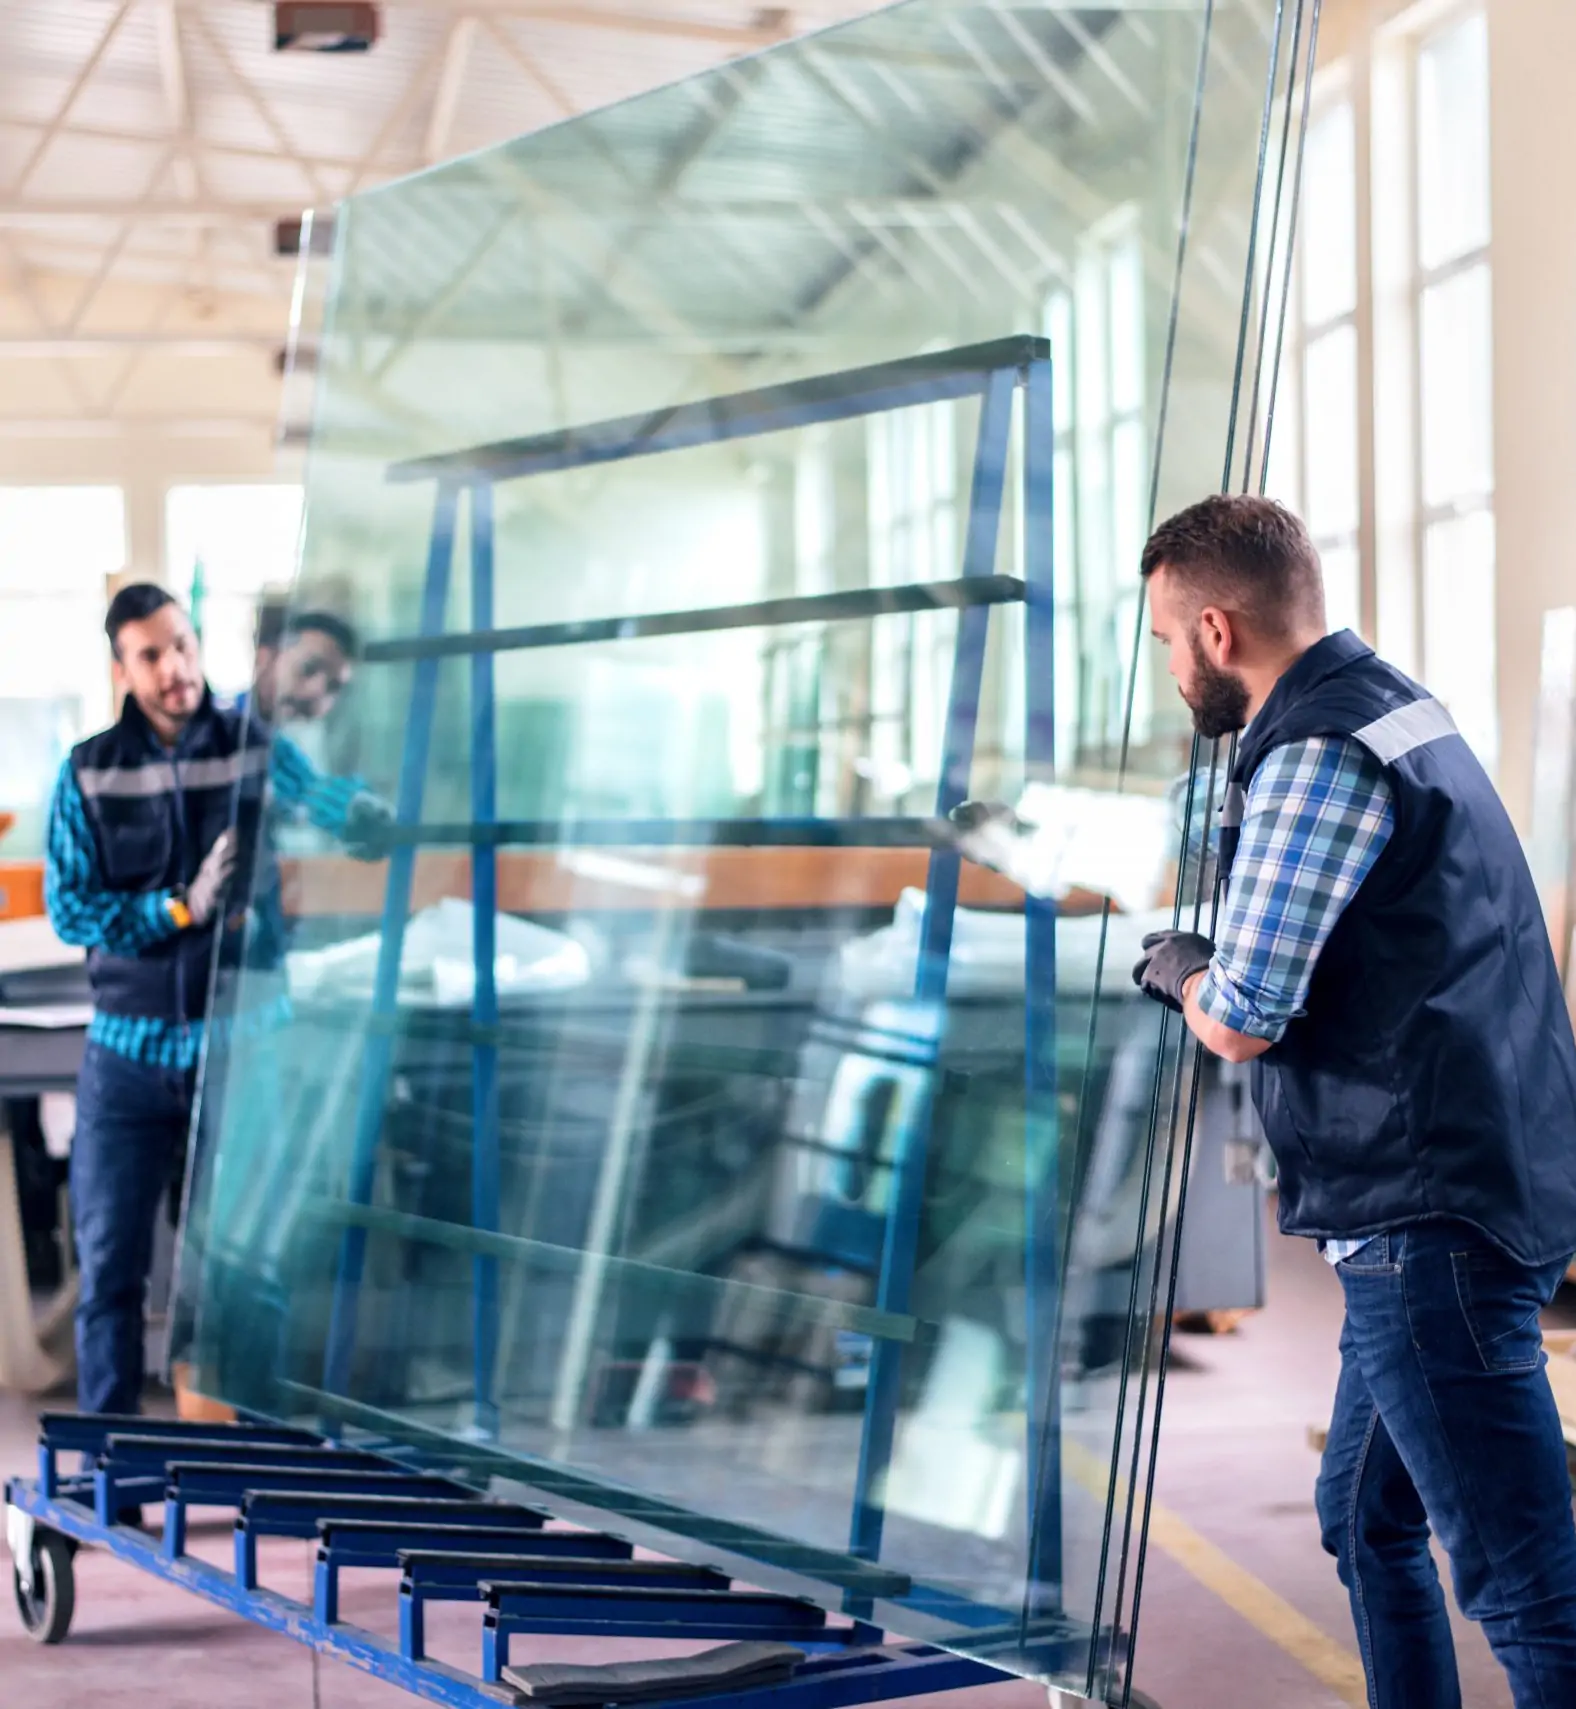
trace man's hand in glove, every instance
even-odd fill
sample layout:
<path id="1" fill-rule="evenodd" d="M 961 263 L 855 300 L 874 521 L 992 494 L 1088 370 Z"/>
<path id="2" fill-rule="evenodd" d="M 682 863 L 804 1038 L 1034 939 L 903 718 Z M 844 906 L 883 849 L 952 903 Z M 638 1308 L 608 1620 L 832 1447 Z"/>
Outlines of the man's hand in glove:
<path id="1" fill-rule="evenodd" d="M 1018 835 L 1030 828 L 1019 819 L 1011 806 L 1005 802 L 970 801 L 964 802 L 950 812 L 949 819 L 961 832 L 970 832 L 990 826 L 998 826 Z"/>
<path id="2" fill-rule="evenodd" d="M 373 861 L 385 858 L 391 850 L 395 815 L 388 803 L 368 792 L 360 792 L 353 798 L 347 811 L 342 839 L 348 853 L 358 860 Z"/>
<path id="3" fill-rule="evenodd" d="M 187 889 L 185 900 L 193 926 L 203 927 L 211 923 L 220 907 L 234 871 L 237 855 L 237 840 L 234 828 L 229 828 L 216 838 Z"/>
<path id="4" fill-rule="evenodd" d="M 1031 829 L 1007 803 L 970 800 L 953 809 L 940 829 L 940 840 L 976 864 L 1012 876 L 1013 854 L 1018 843 Z"/>
<path id="5" fill-rule="evenodd" d="M 1184 987 L 1191 978 L 1207 969 L 1215 952 L 1212 942 L 1201 934 L 1176 930 L 1167 930 L 1146 935 L 1142 941 L 1144 954 L 1133 970 L 1134 983 L 1148 996 L 1176 1012 L 1182 1013 Z"/>

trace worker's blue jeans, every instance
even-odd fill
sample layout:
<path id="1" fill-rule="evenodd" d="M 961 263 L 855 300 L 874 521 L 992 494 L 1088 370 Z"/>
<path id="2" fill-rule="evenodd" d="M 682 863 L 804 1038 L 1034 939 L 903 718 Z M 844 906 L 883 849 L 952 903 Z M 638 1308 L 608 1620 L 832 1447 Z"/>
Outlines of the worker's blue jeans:
<path id="1" fill-rule="evenodd" d="M 70 1190 L 80 1272 L 80 1294 L 76 1317 L 79 1408 L 85 1412 L 138 1412 L 144 1373 L 144 1306 L 157 1218 L 177 1166 L 191 1116 L 194 1074 L 144 1065 L 90 1042 L 86 1049 L 77 1089 L 77 1123 L 70 1160 Z"/>
<path id="2" fill-rule="evenodd" d="M 1317 1495 L 1324 1540 L 1350 1596 L 1372 1709 L 1459 1709 L 1461 1699 L 1448 1614 L 1429 1546 L 1431 1525 L 1449 1557 L 1458 1604 L 1482 1628 L 1508 1676 L 1516 1709 L 1569 1709 L 1576 1704 L 1576 1536 L 1562 1427 L 1545 1373 L 1538 1313 L 1557 1288 L 1567 1266 L 1519 1267 L 1465 1223 L 1421 1224 L 1374 1240 L 1336 1267 L 1346 1295 L 1341 1374 Z"/>

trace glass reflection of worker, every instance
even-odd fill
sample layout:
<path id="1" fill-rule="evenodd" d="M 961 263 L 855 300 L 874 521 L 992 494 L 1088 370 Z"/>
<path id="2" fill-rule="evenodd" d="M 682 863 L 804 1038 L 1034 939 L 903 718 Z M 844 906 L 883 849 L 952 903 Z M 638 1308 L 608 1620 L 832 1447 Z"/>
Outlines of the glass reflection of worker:
<path id="1" fill-rule="evenodd" d="M 256 632 L 256 659 L 252 690 L 241 697 L 268 726 L 326 718 L 351 681 L 359 648 L 356 632 L 349 622 L 334 613 L 315 609 L 292 611 L 285 602 L 269 600 L 259 608 Z"/>
<path id="2" fill-rule="evenodd" d="M 1371 1701 L 1378 1709 L 1461 1704 L 1450 1620 L 1429 1547 L 1432 1526 L 1450 1558 L 1461 1610 L 1482 1624 L 1520 1708 L 1576 1703 L 1576 1538 L 1561 1421 L 1545 1370 L 1539 1321 L 1576 1248 L 1576 1047 L 1537 893 L 1516 833 L 1487 775 L 1441 705 L 1347 631 L 1327 634 L 1320 561 L 1301 522 L 1267 499 L 1214 496 L 1162 524 L 1142 554 L 1153 628 L 1201 736 L 1242 733 L 1217 856 L 1227 886 L 1214 941 L 1180 930 L 1150 935 L 1134 979 L 1223 1059 L 1254 1064 L 1254 1098 L 1277 1164 L 1281 1229 L 1317 1239 L 1346 1295 L 1339 1382 L 1317 1496 L 1325 1543 L 1350 1594 Z"/>
<path id="3" fill-rule="evenodd" d="M 314 772 L 297 750 L 271 744 L 270 733 L 249 710 L 216 701 L 204 679 L 197 637 L 186 613 L 162 587 L 138 583 L 116 593 L 105 624 L 125 705 L 116 724 L 76 745 L 59 774 L 51 807 L 46 854 L 46 907 L 59 937 L 86 948 L 95 1010 L 79 1080 L 70 1180 L 80 1266 L 77 1340 L 79 1405 L 84 1412 L 136 1412 L 143 1380 L 143 1310 L 156 1217 L 189 1127 L 217 934 L 240 939 L 227 894 L 246 894 L 266 795 L 340 837 L 373 821 L 360 790 Z M 358 852 L 374 855 L 373 840 L 362 834 Z"/>
<path id="4" fill-rule="evenodd" d="M 376 859 L 386 852 L 386 833 L 393 816 L 390 808 L 355 778 L 331 779 L 320 776 L 295 741 L 280 732 L 280 725 L 316 722 L 328 717 L 353 678 L 360 640 L 351 622 L 333 612 L 312 608 L 296 611 L 283 599 L 266 599 L 259 607 L 256 623 L 256 650 L 252 688 L 236 697 L 237 708 L 250 712 L 272 737 L 272 771 L 276 777 L 287 773 L 301 780 L 294 788 L 273 790 L 270 819 L 298 820 L 312 816 L 302 809 L 310 791 L 339 791 L 343 798 L 343 824 L 330 828 L 356 858 Z M 270 859 L 260 872 L 252 894 L 254 934 L 259 940 L 273 940 L 273 954 L 282 958 L 286 943 L 286 925 L 278 865 Z"/>

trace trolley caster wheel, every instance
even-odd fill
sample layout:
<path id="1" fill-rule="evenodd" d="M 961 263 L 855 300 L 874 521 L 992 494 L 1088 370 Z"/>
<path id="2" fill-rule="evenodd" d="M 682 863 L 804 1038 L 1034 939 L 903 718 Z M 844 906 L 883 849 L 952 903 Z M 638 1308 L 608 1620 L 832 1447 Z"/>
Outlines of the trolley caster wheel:
<path id="1" fill-rule="evenodd" d="M 60 1644 L 68 1634 L 74 1611 L 74 1568 L 71 1541 L 62 1534 L 44 1529 L 37 1529 L 32 1540 L 31 1584 L 26 1584 L 20 1562 L 13 1566 L 14 1595 L 21 1621 L 29 1636 L 41 1645 Z"/>

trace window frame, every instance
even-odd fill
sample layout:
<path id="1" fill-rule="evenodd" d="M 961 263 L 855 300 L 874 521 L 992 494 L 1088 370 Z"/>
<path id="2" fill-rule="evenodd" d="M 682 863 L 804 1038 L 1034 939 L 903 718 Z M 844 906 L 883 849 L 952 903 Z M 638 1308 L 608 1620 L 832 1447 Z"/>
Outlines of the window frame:
<path id="1" fill-rule="evenodd" d="M 1492 412 L 1492 376 L 1493 210 L 1490 196 L 1486 232 L 1481 242 L 1443 261 L 1428 265 L 1423 262 L 1422 161 L 1420 65 L 1427 46 L 1486 13 L 1481 0 L 1460 4 L 1427 4 L 1405 15 L 1390 51 L 1403 53 L 1404 117 L 1398 131 L 1405 139 L 1404 168 L 1409 216 L 1406 233 L 1405 309 L 1413 394 L 1410 407 L 1413 537 L 1411 598 L 1414 613 L 1415 651 L 1421 679 L 1430 682 L 1440 661 L 1430 657 L 1430 593 L 1427 573 L 1429 537 L 1437 527 L 1482 515 L 1496 522 L 1496 488 Z M 1425 461 L 1426 381 L 1423 345 L 1424 302 L 1430 292 L 1481 267 L 1485 275 L 1490 311 L 1487 333 L 1490 381 L 1489 486 L 1433 501 L 1428 500 Z M 1492 645 L 1481 652 L 1488 670 L 1487 701 L 1494 712 L 1489 751 L 1479 756 L 1493 776 L 1498 756 L 1498 669 L 1495 649 Z M 1492 137 L 1485 98 L 1483 147 L 1492 155 Z M 1491 608 L 1498 571 L 1497 554 L 1491 568 Z"/>

